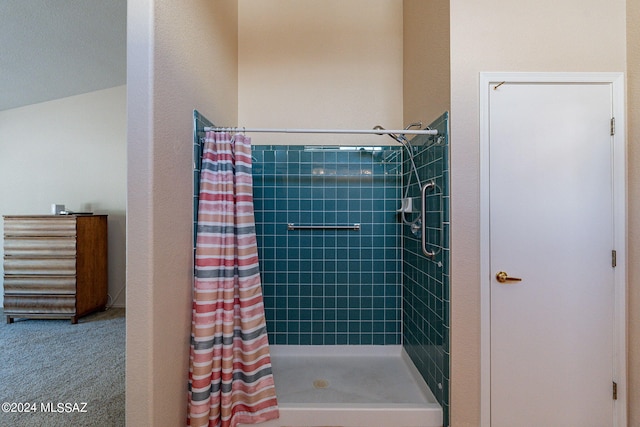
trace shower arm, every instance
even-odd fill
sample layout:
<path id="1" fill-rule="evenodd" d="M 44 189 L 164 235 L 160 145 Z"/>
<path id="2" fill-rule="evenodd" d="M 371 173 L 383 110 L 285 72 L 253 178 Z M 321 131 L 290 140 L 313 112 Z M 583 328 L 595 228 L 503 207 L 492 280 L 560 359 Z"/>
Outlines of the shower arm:
<path id="1" fill-rule="evenodd" d="M 421 121 L 417 122 L 414 122 L 408 125 L 402 130 L 388 130 L 380 125 L 376 125 L 373 129 L 379 135 L 387 134 L 388 135 L 401 144 L 404 145 L 401 139 L 408 143 L 404 135 L 409 134 L 417 135 L 421 134 L 436 135 L 438 134 L 437 130 L 431 129 L 427 127 L 426 129 L 421 129 L 422 125 Z M 411 130 L 412 127 L 418 127 L 418 130 Z M 395 135 L 399 134 L 403 136 Z"/>

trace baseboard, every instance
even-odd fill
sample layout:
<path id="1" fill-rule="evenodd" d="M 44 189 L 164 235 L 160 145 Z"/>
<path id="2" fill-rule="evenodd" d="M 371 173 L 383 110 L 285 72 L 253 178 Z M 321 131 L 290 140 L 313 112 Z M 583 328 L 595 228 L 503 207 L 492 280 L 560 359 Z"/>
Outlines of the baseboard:
<path id="1" fill-rule="evenodd" d="M 126 308 L 126 303 L 115 303 L 117 304 L 109 305 L 108 308 Z"/>

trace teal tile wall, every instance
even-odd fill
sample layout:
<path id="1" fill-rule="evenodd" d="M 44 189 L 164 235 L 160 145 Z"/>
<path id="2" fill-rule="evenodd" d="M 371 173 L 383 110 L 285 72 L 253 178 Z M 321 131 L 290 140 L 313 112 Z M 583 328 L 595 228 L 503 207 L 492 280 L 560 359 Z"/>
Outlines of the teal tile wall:
<path id="1" fill-rule="evenodd" d="M 199 197 L 201 165 L 202 161 L 202 153 L 204 142 L 205 133 L 204 130 L 205 127 L 212 127 L 215 125 L 195 109 L 193 112 L 193 127 L 194 131 L 193 140 L 193 234 L 192 238 L 194 254 L 194 260 L 195 258 L 195 249 L 197 225 L 197 218 Z"/>
<path id="2" fill-rule="evenodd" d="M 409 171 L 406 155 L 399 147 L 382 147 L 379 151 L 365 150 L 306 149 L 302 146 L 253 146 L 254 193 L 257 230 L 270 343 L 286 344 L 402 344 L 444 409 L 444 425 L 448 426 L 449 410 L 449 191 L 448 112 L 429 126 L 440 130 L 437 137 L 418 136 L 412 140 L 421 181 L 434 180 L 439 189 L 427 196 L 427 223 L 429 248 L 439 251 L 433 259 L 422 256 L 419 238 L 411 233 L 409 227 L 400 225 L 395 211 L 404 192 L 401 184 Z M 194 110 L 194 223 L 197 219 L 197 211 L 201 148 L 204 127 L 214 125 Z M 330 225 L 360 223 L 361 231 L 287 231 L 288 222 L 305 225 L 320 224 Z M 417 197 L 419 190 L 412 177 L 411 196 Z"/>
<path id="3" fill-rule="evenodd" d="M 253 145 L 254 203 L 266 318 L 271 343 L 295 345 L 323 345 L 346 344 L 369 345 L 400 344 L 402 331 L 401 236 L 396 214 L 401 176 L 401 157 L 398 147 L 343 147 L 267 146 Z M 327 226 L 360 224 L 360 230 L 288 230 L 288 223 L 299 225 Z"/>
<path id="4" fill-rule="evenodd" d="M 425 211 L 427 246 L 429 250 L 437 252 L 434 257 L 427 257 L 422 253 L 420 237 L 413 234 L 408 226 L 403 226 L 403 346 L 442 406 L 444 413 L 445 426 L 448 425 L 449 399 L 449 288 L 450 284 L 449 265 L 450 248 L 449 243 L 450 214 L 448 120 L 448 112 L 428 126 L 439 131 L 438 136 L 421 136 L 412 140 L 414 148 L 414 159 L 422 185 L 432 181 L 436 184 L 434 191 L 427 192 Z M 419 201 L 420 190 L 415 176 L 411 176 L 410 195 Z M 405 161 L 403 182 L 408 182 L 409 173 L 413 174 L 409 162 Z"/>

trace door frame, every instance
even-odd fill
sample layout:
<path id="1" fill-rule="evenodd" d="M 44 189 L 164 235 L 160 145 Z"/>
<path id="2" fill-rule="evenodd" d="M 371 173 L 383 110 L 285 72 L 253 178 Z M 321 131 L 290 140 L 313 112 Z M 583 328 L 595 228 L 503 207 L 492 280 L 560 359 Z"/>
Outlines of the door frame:
<path id="1" fill-rule="evenodd" d="M 481 72 L 479 85 L 480 93 L 480 243 L 481 349 L 480 394 L 481 427 L 491 426 L 491 358 L 490 290 L 492 275 L 490 270 L 489 189 L 489 144 L 490 92 L 497 84 L 506 83 L 536 84 L 541 83 L 602 83 L 611 85 L 613 117 L 615 117 L 615 130 L 612 147 L 614 244 L 618 261 L 614 270 L 614 329 L 613 334 L 614 350 L 613 373 L 617 386 L 617 398 L 614 402 L 614 427 L 626 427 L 627 413 L 626 348 L 626 260 L 627 248 L 626 228 L 626 138 L 624 84 L 624 73 L 578 72 L 561 73 L 551 72 Z"/>

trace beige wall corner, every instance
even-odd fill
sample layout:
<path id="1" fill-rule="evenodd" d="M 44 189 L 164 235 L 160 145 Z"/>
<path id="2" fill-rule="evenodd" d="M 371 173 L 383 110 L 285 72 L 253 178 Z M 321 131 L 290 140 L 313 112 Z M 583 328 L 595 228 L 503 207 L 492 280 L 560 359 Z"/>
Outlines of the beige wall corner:
<path id="1" fill-rule="evenodd" d="M 403 17 L 404 32 L 403 37 L 403 103 L 404 125 L 421 120 L 425 126 L 450 109 L 450 96 L 451 92 L 450 77 L 450 31 L 449 0 L 426 1 L 420 0 L 404 0 Z"/>
<path id="2" fill-rule="evenodd" d="M 241 0 L 239 4 L 239 125 L 248 127 L 289 128 L 370 129 L 378 124 L 392 130 L 402 126 L 402 0 L 328 0 L 318 1 L 276 0 L 261 1 Z M 301 136 L 258 134 L 253 139 L 253 144 L 321 144 L 388 144 L 386 140 L 375 136 L 352 135 L 332 138 L 324 135 L 309 135 Z"/>
<path id="3" fill-rule="evenodd" d="M 126 423 L 133 426 L 182 425 L 186 423 L 192 275 L 192 202 L 193 110 L 197 109 L 211 120 L 229 123 L 237 122 L 237 3 L 230 0 L 202 0 L 190 2 L 187 8 L 182 1 L 129 0 L 128 5 L 128 152 L 128 213 L 127 300 L 130 304 L 127 317 Z"/>

